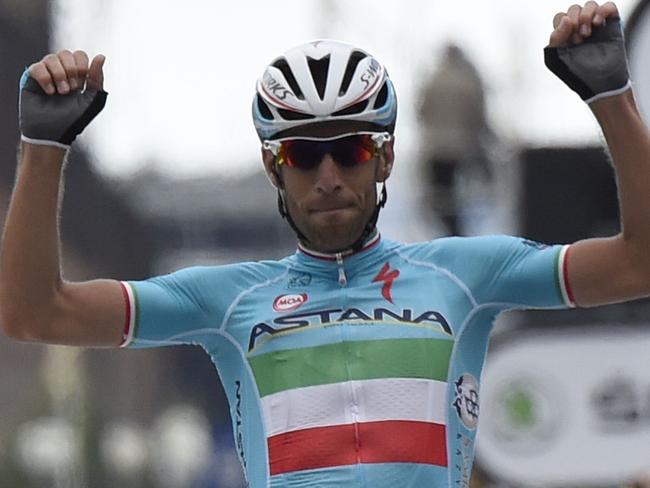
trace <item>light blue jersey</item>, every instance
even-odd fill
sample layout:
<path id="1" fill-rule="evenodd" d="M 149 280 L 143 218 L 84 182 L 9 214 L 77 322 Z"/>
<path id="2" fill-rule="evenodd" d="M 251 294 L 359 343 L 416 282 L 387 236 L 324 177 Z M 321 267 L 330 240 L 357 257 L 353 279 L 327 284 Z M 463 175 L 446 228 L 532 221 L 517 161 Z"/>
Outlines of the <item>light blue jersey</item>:
<path id="1" fill-rule="evenodd" d="M 519 238 L 503 236 L 448 238 L 408 246 L 374 236 L 360 252 L 342 258 L 301 250 L 282 260 L 187 269 L 145 281 L 123 283 L 129 311 L 124 343 L 130 347 L 149 347 L 180 344 L 198 344 L 212 357 L 228 397 L 236 446 L 250 487 L 270 487 L 466 487 L 469 482 L 479 410 L 479 384 L 490 332 L 496 316 L 505 309 L 560 308 L 573 305 L 566 279 L 566 246 L 546 246 Z"/>

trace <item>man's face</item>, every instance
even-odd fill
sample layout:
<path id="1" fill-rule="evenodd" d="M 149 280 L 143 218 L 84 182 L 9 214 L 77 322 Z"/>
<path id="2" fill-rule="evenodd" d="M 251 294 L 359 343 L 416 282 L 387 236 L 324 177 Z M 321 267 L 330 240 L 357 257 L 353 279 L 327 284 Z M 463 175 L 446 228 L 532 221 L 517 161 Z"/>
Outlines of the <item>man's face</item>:
<path id="1" fill-rule="evenodd" d="M 377 199 L 376 183 L 384 181 L 390 174 L 394 157 L 393 152 L 393 140 L 385 143 L 377 156 L 369 161 L 353 166 L 343 166 L 333 159 L 330 153 L 325 154 L 319 164 L 311 169 L 301 169 L 283 164 L 277 169 L 283 184 L 286 204 L 293 221 L 309 241 L 310 247 L 319 252 L 333 252 L 349 248 L 361 235 L 375 208 Z M 275 163 L 275 158 L 269 150 L 263 150 L 263 158 L 267 172 L 274 179 L 271 169 Z"/>

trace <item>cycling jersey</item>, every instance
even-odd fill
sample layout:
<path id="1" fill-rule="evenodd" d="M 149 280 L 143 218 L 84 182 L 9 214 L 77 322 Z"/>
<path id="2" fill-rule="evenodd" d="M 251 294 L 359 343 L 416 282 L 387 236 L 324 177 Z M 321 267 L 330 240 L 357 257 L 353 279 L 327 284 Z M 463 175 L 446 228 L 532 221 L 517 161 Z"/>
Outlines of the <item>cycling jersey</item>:
<path id="1" fill-rule="evenodd" d="M 283 260 L 190 268 L 149 280 L 123 283 L 128 313 L 124 346 L 141 347 L 182 344 L 198 344 L 209 354 L 219 374 L 229 402 L 236 447 L 250 487 L 468 487 L 479 408 L 479 381 L 494 317 L 506 309 L 557 308 L 573 305 L 565 267 L 568 246 L 547 246 L 519 238 L 500 236 L 443 239 L 410 245 L 380 239 L 377 233 L 360 252 L 345 257 L 315 253 L 303 248 Z"/>

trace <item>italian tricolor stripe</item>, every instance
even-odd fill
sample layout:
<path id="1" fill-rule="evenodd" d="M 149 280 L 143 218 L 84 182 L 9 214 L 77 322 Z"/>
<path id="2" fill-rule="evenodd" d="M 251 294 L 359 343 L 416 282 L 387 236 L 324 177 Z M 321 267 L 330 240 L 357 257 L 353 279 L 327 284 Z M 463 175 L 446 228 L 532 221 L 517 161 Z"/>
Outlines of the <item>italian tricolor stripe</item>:
<path id="1" fill-rule="evenodd" d="M 362 463 L 422 463 L 443 466 L 447 466 L 447 457 L 445 447 L 445 426 L 408 421 L 381 421 L 374 422 L 308 429 L 274 436 L 268 439 L 271 476 L 296 471 Z"/>
<path id="2" fill-rule="evenodd" d="M 445 424 L 446 382 L 422 379 L 384 379 L 355 381 L 294 389 L 269 395 L 262 399 L 262 410 L 268 435 L 271 436 L 296 430 L 346 424 L 357 422 L 371 422 L 389 420 L 400 420 Z M 348 407 L 354 403 L 354 411 Z"/>
<path id="3" fill-rule="evenodd" d="M 119 282 L 123 294 L 125 305 L 125 322 L 124 324 L 122 341 L 118 347 L 127 347 L 132 341 L 134 336 L 136 315 L 134 291 L 129 283 L 124 281 Z"/>
<path id="4" fill-rule="evenodd" d="M 360 341 L 339 343 L 307 348 L 276 351 L 249 358 L 261 397 L 281 391 L 308 386 L 336 383 L 353 380 L 389 378 L 419 378 L 446 381 L 449 361 L 453 344 L 452 340 L 442 339 L 393 339 L 389 340 Z"/>
<path id="5" fill-rule="evenodd" d="M 363 463 L 420 463 L 447 466 L 446 438 L 447 375 L 453 340 L 410 338 L 344 342 L 313 347 L 270 352 L 249 358 L 260 394 L 272 475 L 304 470 Z"/>
<path id="6" fill-rule="evenodd" d="M 566 305 L 572 307 L 576 306 L 572 290 L 570 286 L 568 274 L 568 261 L 570 249 L 570 245 L 566 245 L 561 248 L 558 256 L 557 269 L 558 280 L 560 287 L 562 297 Z"/>

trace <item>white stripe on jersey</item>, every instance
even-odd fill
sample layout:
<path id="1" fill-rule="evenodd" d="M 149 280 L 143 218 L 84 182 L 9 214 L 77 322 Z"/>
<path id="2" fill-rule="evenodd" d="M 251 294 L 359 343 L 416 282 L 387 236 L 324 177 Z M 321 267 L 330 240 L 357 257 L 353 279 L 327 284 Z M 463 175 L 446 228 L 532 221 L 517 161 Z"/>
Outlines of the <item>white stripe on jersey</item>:
<path id="1" fill-rule="evenodd" d="M 446 424 L 446 383 L 429 379 L 390 378 L 386 379 L 356 380 L 346 382 L 290 389 L 262 397 L 262 411 L 268 436 L 302 429 L 365 422 L 388 420 L 401 420 L 420 421 L 441 424 Z"/>

